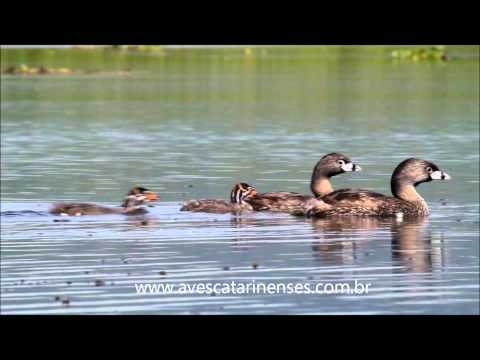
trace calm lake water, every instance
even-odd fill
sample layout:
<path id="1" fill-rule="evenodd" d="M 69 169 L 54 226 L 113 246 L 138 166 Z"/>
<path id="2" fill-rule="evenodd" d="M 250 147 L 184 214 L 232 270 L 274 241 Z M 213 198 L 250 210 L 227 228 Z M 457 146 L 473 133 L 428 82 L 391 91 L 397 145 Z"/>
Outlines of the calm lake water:
<path id="1" fill-rule="evenodd" d="M 11 65 L 66 67 L 74 70 L 72 75 L 1 75 L 1 314 L 479 314 L 479 47 L 449 47 L 449 62 L 391 62 L 389 47 L 288 47 L 283 48 L 167 49 L 161 54 L 69 49 L 1 49 L 2 70 Z M 389 194 L 389 177 L 399 161 L 412 156 L 431 160 L 452 176 L 452 181 L 421 184 L 418 189 L 431 208 L 429 220 L 409 222 L 370 219 L 356 220 L 308 220 L 277 213 L 245 213 L 239 216 L 179 212 L 182 201 L 193 198 L 227 198 L 233 184 L 241 180 L 256 186 L 259 191 L 287 190 L 308 193 L 311 170 L 321 156 L 334 151 L 349 155 L 364 171 L 333 178 L 333 188 L 361 187 Z M 351 282 L 371 283 L 369 294 L 169 294 L 137 294 L 135 284 L 149 282 L 165 284 L 242 283 L 309 284 Z M 144 218 L 117 215 L 64 218 L 46 214 L 52 201 L 77 200 L 117 205 L 132 185 L 142 185 L 158 192 L 161 198 Z M 68 305 L 54 299 L 70 299 Z"/>

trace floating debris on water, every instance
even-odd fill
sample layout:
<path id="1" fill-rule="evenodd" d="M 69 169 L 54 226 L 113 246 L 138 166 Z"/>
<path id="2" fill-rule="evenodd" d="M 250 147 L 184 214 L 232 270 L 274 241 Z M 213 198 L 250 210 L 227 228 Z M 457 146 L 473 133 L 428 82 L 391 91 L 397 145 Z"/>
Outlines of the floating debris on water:
<path id="1" fill-rule="evenodd" d="M 58 295 L 54 297 L 54 301 L 60 301 L 62 305 L 67 306 L 70 304 L 70 299 L 66 296 L 62 296 Z"/>
<path id="2" fill-rule="evenodd" d="M 95 286 L 100 287 L 98 286 L 103 286 L 105 285 L 105 281 L 100 279 L 96 279 L 98 280 L 94 280 L 96 281 L 94 282 Z"/>
<path id="3" fill-rule="evenodd" d="M 162 272 L 161 270 L 158 274 L 162 276 L 165 276 L 166 274 L 166 272 L 162 270 Z"/>
<path id="4" fill-rule="evenodd" d="M 253 269 L 257 269 L 258 267 L 258 265 L 255 261 L 253 264 L 252 262 L 252 267 Z"/>
<path id="5" fill-rule="evenodd" d="M 222 269 L 226 271 L 230 270 L 230 267 L 226 266 L 225 265 Z"/>

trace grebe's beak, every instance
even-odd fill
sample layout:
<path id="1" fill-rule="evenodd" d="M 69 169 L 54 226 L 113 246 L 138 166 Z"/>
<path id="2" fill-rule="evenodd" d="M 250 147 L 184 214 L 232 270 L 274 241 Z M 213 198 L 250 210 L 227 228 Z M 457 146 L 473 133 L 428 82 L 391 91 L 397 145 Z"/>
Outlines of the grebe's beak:
<path id="1" fill-rule="evenodd" d="M 151 191 L 147 191 L 142 194 L 144 195 L 146 200 L 151 201 L 155 201 L 159 199 L 159 197 L 155 192 Z"/>
<path id="2" fill-rule="evenodd" d="M 359 165 L 355 164 L 353 164 L 352 169 L 352 171 L 362 171 L 362 169 Z"/>
<path id="3" fill-rule="evenodd" d="M 436 171 L 435 171 L 430 174 L 430 178 L 433 180 L 450 180 L 451 178 L 448 174 L 442 171 L 438 170 Z"/>
<path id="4" fill-rule="evenodd" d="M 342 170 L 346 172 L 356 171 L 360 171 L 362 170 L 360 166 L 356 164 L 349 162 L 351 163 L 345 163 L 345 164 L 341 166 Z"/>

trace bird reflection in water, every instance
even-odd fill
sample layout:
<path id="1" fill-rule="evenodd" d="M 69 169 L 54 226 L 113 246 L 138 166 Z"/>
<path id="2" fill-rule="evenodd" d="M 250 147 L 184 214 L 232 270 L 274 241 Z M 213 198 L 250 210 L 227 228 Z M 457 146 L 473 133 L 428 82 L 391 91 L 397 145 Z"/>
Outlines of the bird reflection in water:
<path id="1" fill-rule="evenodd" d="M 392 260 L 395 265 L 400 265 L 402 269 L 412 273 L 424 274 L 428 274 L 432 273 L 434 267 L 442 266 L 445 260 L 443 244 L 435 244 L 435 238 L 427 227 L 428 219 L 416 219 L 414 220 L 404 221 L 400 223 L 394 223 L 391 228 L 392 236 Z"/>
<path id="2" fill-rule="evenodd" d="M 324 264 L 336 266 L 351 265 L 355 264 L 359 258 L 370 255 L 367 243 L 373 239 L 385 235 L 385 220 L 369 217 L 349 217 L 347 218 L 314 219 L 312 222 L 316 240 L 312 246 L 313 256 Z"/>
<path id="3" fill-rule="evenodd" d="M 277 232 L 278 226 L 286 226 L 291 225 L 292 220 L 298 221 L 291 216 L 286 216 L 267 218 L 258 218 L 257 214 L 253 213 L 247 214 L 243 213 L 241 214 L 232 214 L 230 221 L 231 226 L 237 230 L 235 233 L 232 246 L 236 249 L 247 250 L 257 246 L 259 238 L 255 234 L 259 231 L 265 231 L 268 235 L 268 241 L 276 241 L 281 242 L 290 237 L 283 232 Z M 273 236 L 272 233 L 278 233 L 278 236 Z M 270 226 L 274 231 L 269 231 Z M 260 239 L 265 240 L 265 237 Z"/>
<path id="4" fill-rule="evenodd" d="M 428 218 L 406 219 L 402 220 L 392 219 L 351 217 L 353 218 L 320 219 L 314 220 L 312 224 L 317 239 L 312 246 L 313 255 L 324 264 L 339 266 L 358 264 L 362 259 L 371 255 L 375 252 L 381 250 L 379 241 L 390 240 L 391 248 L 392 264 L 394 271 L 406 271 L 414 273 L 431 273 L 433 266 L 442 266 L 444 261 L 443 246 L 432 246 L 432 236 L 427 227 Z"/>
<path id="5" fill-rule="evenodd" d="M 153 218 L 147 216 L 141 215 L 137 216 L 132 216 L 127 219 L 126 220 L 126 224 L 129 226 L 124 230 L 127 231 L 132 230 L 136 228 L 150 227 L 153 226 L 158 225 L 159 222 Z"/>

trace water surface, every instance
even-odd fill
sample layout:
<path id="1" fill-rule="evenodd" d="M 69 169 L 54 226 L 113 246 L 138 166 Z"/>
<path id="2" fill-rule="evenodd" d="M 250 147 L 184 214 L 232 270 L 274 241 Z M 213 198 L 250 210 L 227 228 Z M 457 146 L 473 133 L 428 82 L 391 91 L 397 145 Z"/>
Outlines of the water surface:
<path id="1" fill-rule="evenodd" d="M 35 66 L 69 67 L 77 71 L 67 76 L 37 76 L 1 75 L 1 312 L 7 314 L 53 313 L 254 314 L 479 314 L 479 78 L 478 47 L 451 47 L 448 63 L 393 63 L 388 57 L 390 47 L 305 47 L 301 48 L 253 48 L 251 54 L 241 49 L 170 49 L 160 55 L 72 49 L 2 49 L 2 68 L 19 63 Z M 427 221 L 401 222 L 385 220 L 304 220 L 284 214 L 256 213 L 236 215 L 192 214 L 178 211 L 185 199 L 204 197 L 227 198 L 233 183 L 242 180 L 256 186 L 259 191 L 282 190 L 308 193 L 311 170 L 321 156 L 331 151 L 343 152 L 362 166 L 363 172 L 338 176 L 333 181 L 334 188 L 362 187 L 389 194 L 389 175 L 401 160 L 413 156 L 431 160 L 452 176 L 452 181 L 422 184 L 418 189 L 432 210 Z M 373 284 L 368 295 L 137 295 L 134 283 L 150 281 L 164 283 L 237 282 L 309 283 L 351 281 L 355 279 Z M 93 201 L 118 206 L 127 189 L 136 184 L 156 190 L 162 198 L 145 218 L 129 218 L 119 215 L 62 218 L 46 214 L 50 203 L 61 200 Z M 68 297 L 68 306 L 55 301 L 55 296 Z"/>

